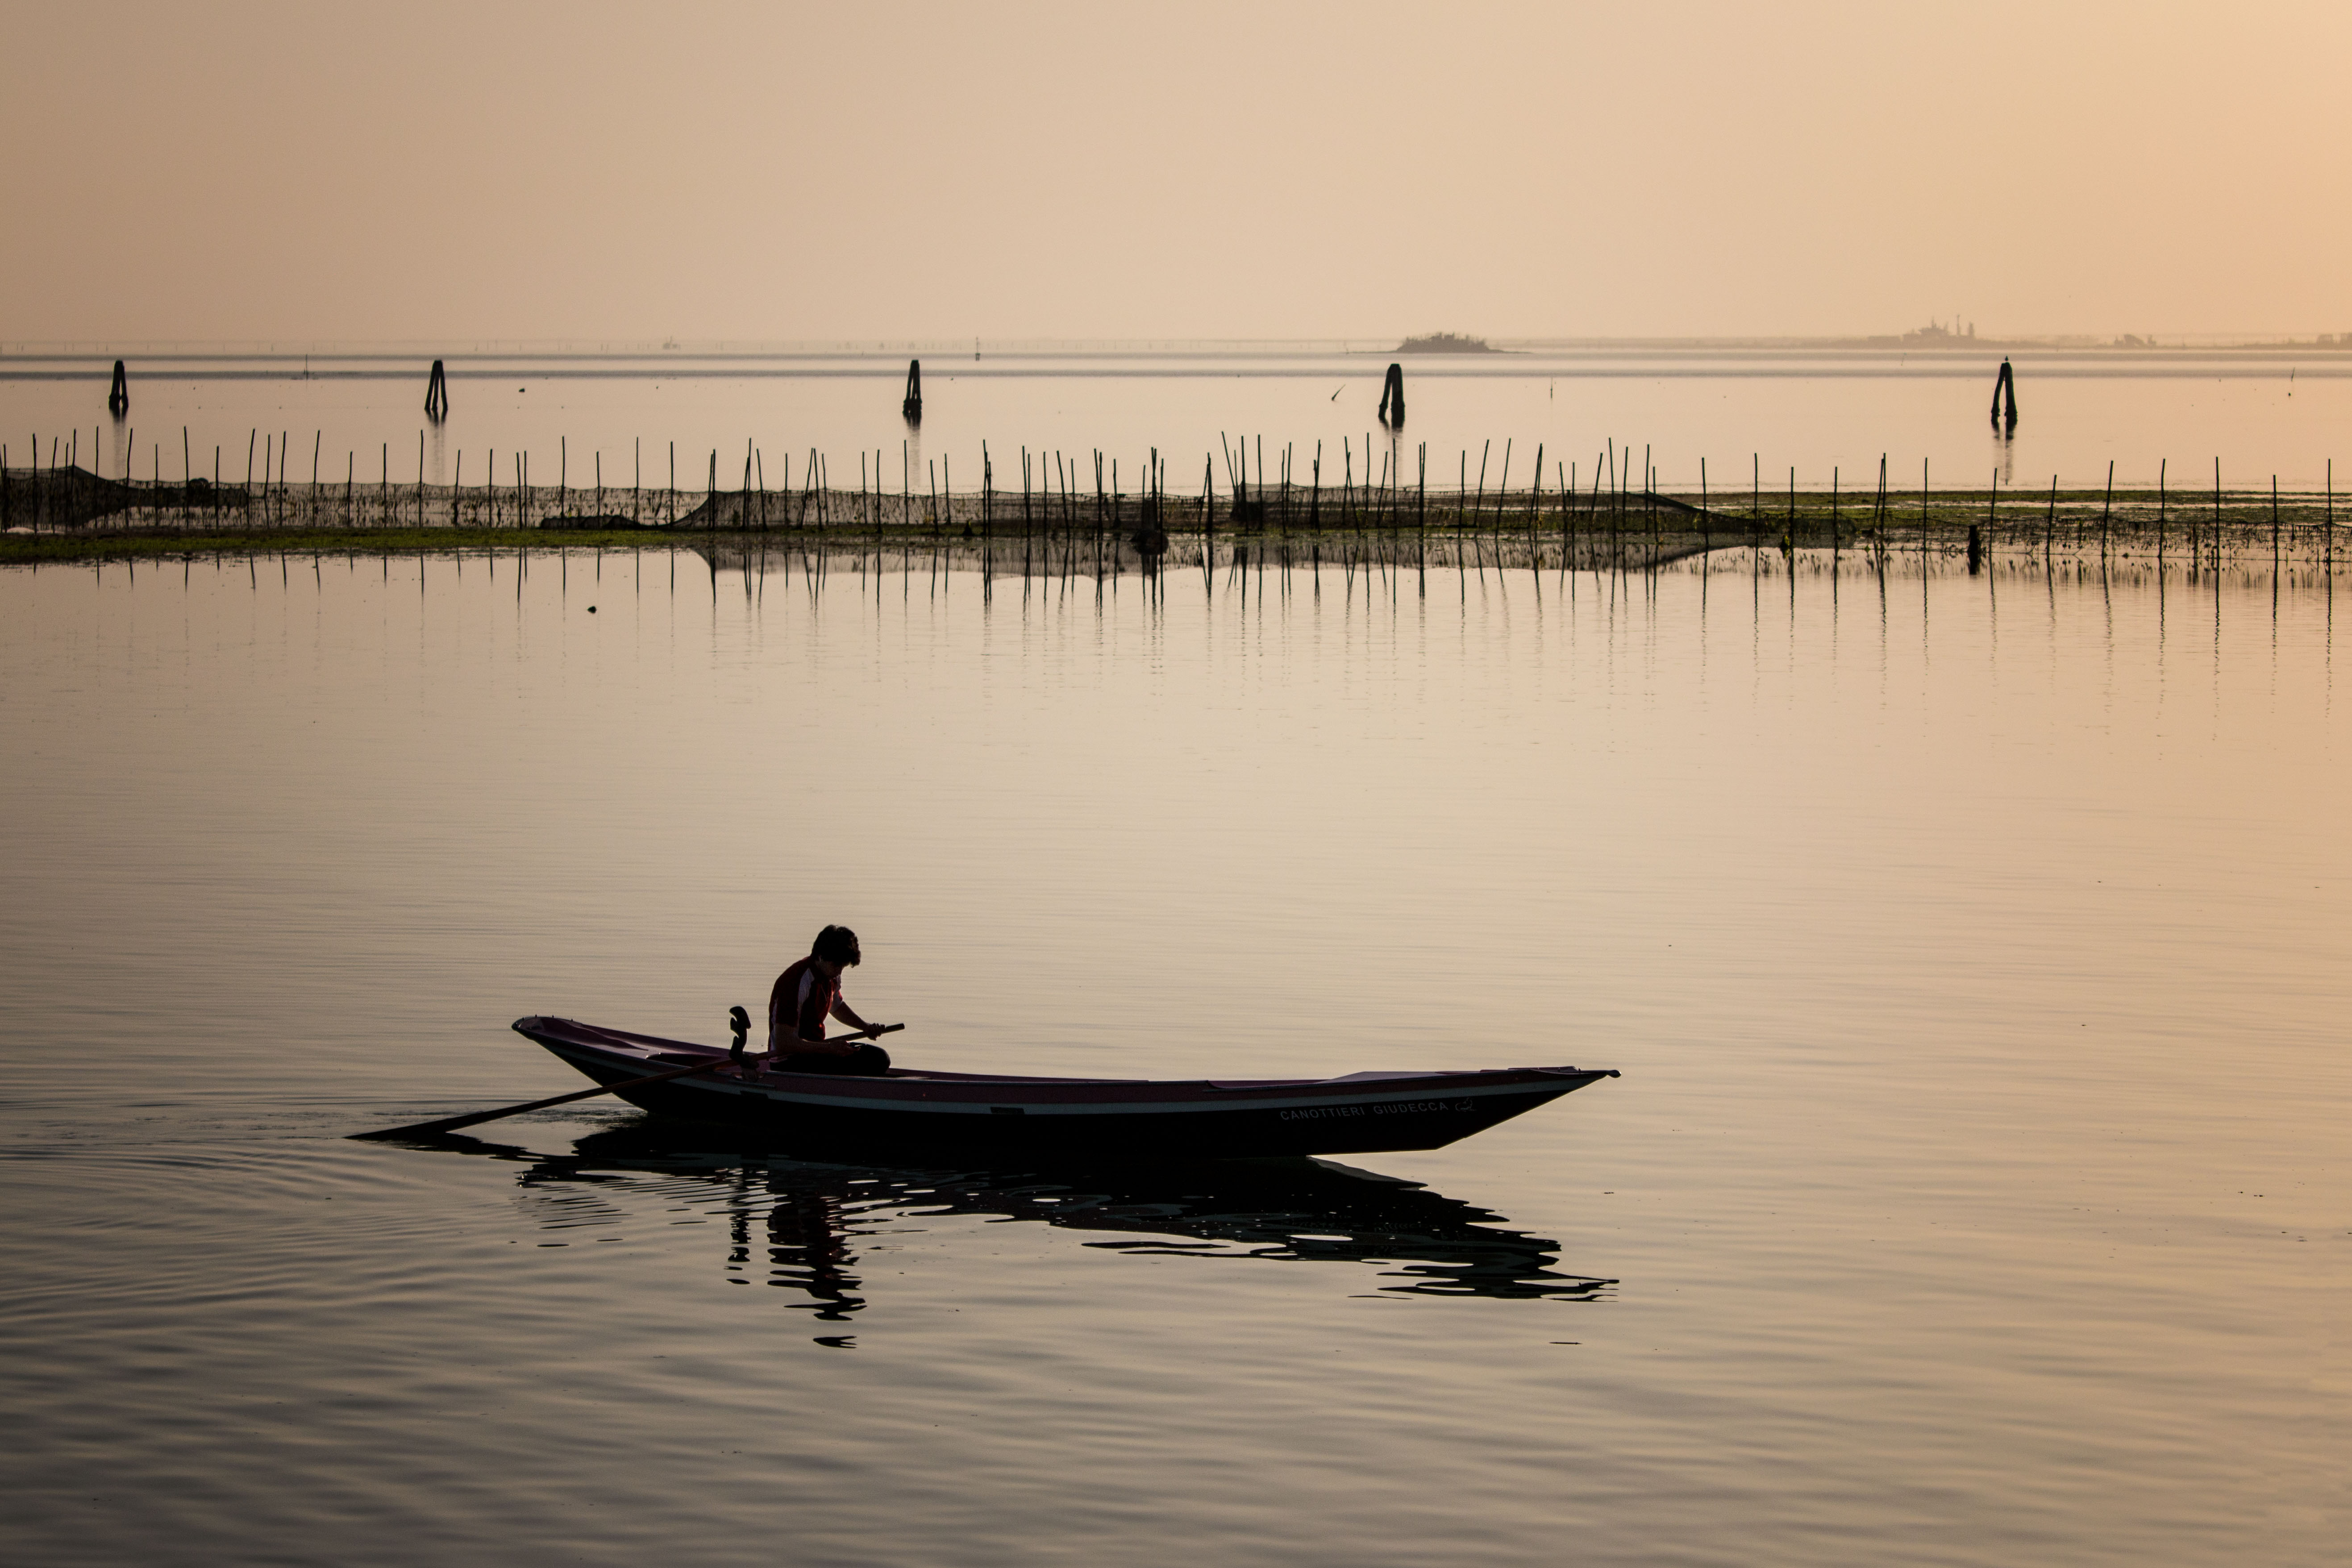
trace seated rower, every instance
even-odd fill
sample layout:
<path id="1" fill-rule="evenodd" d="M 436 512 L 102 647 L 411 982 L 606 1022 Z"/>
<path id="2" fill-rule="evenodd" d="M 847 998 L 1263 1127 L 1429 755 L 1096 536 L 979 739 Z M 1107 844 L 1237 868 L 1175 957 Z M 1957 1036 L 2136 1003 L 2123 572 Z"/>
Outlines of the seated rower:
<path id="1" fill-rule="evenodd" d="M 809 955 L 784 969 L 772 988 L 769 1009 L 770 1070 L 874 1076 L 887 1074 L 891 1061 L 887 1052 L 870 1042 L 854 1043 L 847 1037 L 827 1039 L 824 1032 L 828 1016 L 866 1034 L 879 1033 L 884 1026 L 866 1024 L 842 998 L 842 970 L 860 963 L 861 954 L 856 932 L 844 926 L 827 925 L 817 934 Z"/>

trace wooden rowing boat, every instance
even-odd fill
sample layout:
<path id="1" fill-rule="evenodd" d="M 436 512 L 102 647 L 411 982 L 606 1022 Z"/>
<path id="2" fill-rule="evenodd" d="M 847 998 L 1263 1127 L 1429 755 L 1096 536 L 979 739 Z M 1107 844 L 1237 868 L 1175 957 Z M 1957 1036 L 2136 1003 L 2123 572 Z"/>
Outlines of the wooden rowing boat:
<path id="1" fill-rule="evenodd" d="M 952 1151 L 970 1155 L 1206 1159 L 1371 1152 L 1440 1148 L 1616 1073 L 1614 1069 L 1539 1067 L 1461 1071 L 1370 1071 L 1322 1079 L 1169 1080 L 1021 1077 L 896 1068 L 881 1078 L 772 1071 L 759 1058 L 737 1062 L 722 1048 L 614 1030 L 565 1019 L 530 1016 L 511 1026 L 589 1078 L 650 1112 L 711 1121 L 751 1122 L 809 1149 Z M 705 1072 L 677 1072 L 708 1062 Z"/>

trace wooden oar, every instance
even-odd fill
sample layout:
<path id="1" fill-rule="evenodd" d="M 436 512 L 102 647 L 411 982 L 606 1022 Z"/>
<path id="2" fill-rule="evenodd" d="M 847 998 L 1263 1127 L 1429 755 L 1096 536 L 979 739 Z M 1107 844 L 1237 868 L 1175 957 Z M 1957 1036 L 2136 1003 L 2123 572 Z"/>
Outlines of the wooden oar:
<path id="1" fill-rule="evenodd" d="M 730 1059 L 723 1057 L 714 1060 L 694 1063 L 605 1085 L 498 1109 L 465 1114 L 425 1122 L 347 1135 L 351 1139 L 368 1141 L 425 1138 L 532 1110 L 576 1101 L 644 1085 L 655 1084 L 729 1065 Z M 831 1038 L 843 1041 L 869 1038 L 904 1028 L 904 1025 L 890 1025 Z"/>

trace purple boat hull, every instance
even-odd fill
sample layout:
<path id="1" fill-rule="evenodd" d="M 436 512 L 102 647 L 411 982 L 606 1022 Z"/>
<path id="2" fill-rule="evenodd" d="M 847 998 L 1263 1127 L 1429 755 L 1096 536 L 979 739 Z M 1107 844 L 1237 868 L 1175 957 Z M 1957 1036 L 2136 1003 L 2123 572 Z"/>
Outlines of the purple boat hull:
<path id="1" fill-rule="evenodd" d="M 953 1152 L 962 1157 L 1209 1159 L 1379 1152 L 1440 1148 L 1617 1072 L 1569 1067 L 1506 1068 L 1460 1072 L 1372 1072 L 1327 1079 L 1166 1080 L 1026 1078 L 898 1068 L 879 1079 L 770 1072 L 756 1061 L 734 1064 L 721 1048 L 622 1032 L 551 1016 L 518 1019 L 512 1027 L 588 1077 L 647 1111 L 699 1121 L 751 1124 L 795 1147 L 814 1151 Z M 705 1059 L 713 1069 L 632 1089 L 630 1081 Z"/>

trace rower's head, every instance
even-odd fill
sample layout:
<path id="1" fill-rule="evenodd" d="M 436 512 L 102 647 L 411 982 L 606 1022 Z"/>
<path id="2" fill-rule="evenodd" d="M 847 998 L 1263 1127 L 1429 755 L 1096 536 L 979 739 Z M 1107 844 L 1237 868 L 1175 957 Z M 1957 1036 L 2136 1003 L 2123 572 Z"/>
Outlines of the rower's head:
<path id="1" fill-rule="evenodd" d="M 862 961 L 857 936 L 849 927 L 827 924 L 818 934 L 812 947 L 811 957 L 842 967 L 856 966 Z"/>

